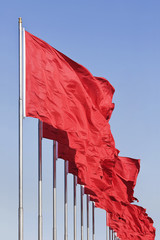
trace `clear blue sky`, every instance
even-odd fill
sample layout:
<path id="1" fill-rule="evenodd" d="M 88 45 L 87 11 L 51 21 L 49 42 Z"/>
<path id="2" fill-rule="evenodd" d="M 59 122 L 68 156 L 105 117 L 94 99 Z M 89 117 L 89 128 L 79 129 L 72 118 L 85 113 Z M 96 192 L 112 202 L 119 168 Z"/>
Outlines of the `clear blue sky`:
<path id="1" fill-rule="evenodd" d="M 153 218 L 156 229 L 156 240 L 160 239 L 159 225 L 160 221 L 160 159 L 159 155 L 160 147 L 160 110 L 159 106 L 160 100 L 160 1 L 139 0 L 131 1 L 126 0 L 102 1 L 91 0 L 87 1 L 40 1 L 5 1 L 1 2 L 0 13 L 0 103 L 1 116 L 0 121 L 0 208 L 0 238 L 7 240 L 17 240 L 18 218 L 18 115 L 18 17 L 22 17 L 24 27 L 28 31 L 44 40 L 68 56 L 86 67 L 96 76 L 102 76 L 108 79 L 115 88 L 116 92 L 114 97 L 115 109 L 110 123 L 113 135 L 121 156 L 127 156 L 141 159 L 141 169 L 134 195 L 139 199 L 139 204 L 147 209 L 147 213 Z M 29 118 L 24 120 L 24 240 L 37 240 L 37 129 L 37 120 Z M 43 140 L 43 193 L 44 239 L 52 239 L 52 142 L 48 140 Z M 63 239 L 63 160 L 58 160 L 58 240 Z M 96 239 L 105 239 L 105 216 L 104 211 L 96 209 Z M 72 176 L 69 176 L 69 240 L 72 240 Z"/>

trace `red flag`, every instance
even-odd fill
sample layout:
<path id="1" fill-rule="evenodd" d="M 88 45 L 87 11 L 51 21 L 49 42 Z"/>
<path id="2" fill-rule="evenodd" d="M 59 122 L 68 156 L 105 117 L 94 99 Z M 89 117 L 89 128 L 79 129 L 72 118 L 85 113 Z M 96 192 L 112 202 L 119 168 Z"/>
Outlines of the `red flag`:
<path id="1" fill-rule="evenodd" d="M 109 195 L 112 196 L 118 200 L 118 201 L 126 203 L 133 202 L 134 200 L 138 200 L 133 196 L 134 190 L 134 186 L 135 188 L 137 178 L 140 168 L 140 160 L 135 159 L 126 157 L 122 157 L 118 156 L 115 163 L 115 166 L 112 177 L 112 187 L 109 192 Z"/>
<path id="2" fill-rule="evenodd" d="M 117 157 L 112 175 L 112 185 L 111 187 L 108 181 L 108 173 L 107 172 L 109 168 L 104 161 L 102 165 L 103 173 L 103 178 L 99 180 L 97 178 L 95 179 L 92 178 L 92 183 L 89 184 L 86 180 L 85 187 L 85 193 L 90 195 L 92 201 L 95 201 L 96 207 L 104 209 L 108 212 L 117 213 L 121 217 L 124 207 L 123 203 L 128 203 L 134 200 L 133 194 L 133 190 L 136 183 L 137 176 L 140 168 L 140 160 L 129 158 L 121 157 Z M 43 126 L 43 137 L 54 139 L 60 142 L 58 150 L 58 156 L 61 158 L 69 161 L 69 172 L 77 176 L 78 176 L 78 169 L 75 163 L 75 157 L 76 151 L 68 147 L 66 137 L 65 139 L 64 133 L 56 134 L 58 130 L 55 130 L 50 126 L 44 123 Z M 84 184 L 82 179 L 78 178 L 78 184 Z"/>
<path id="3" fill-rule="evenodd" d="M 105 164 L 102 165 L 103 173 L 103 178 L 101 182 L 96 181 L 94 182 L 94 186 L 92 188 L 88 188 L 88 186 L 85 186 L 85 193 L 90 194 L 91 201 L 95 201 L 95 206 L 99 208 L 101 208 L 105 210 L 109 213 L 117 214 L 117 215 L 122 217 L 126 204 L 133 201 L 135 198 L 133 197 L 134 187 L 136 183 L 137 176 L 140 168 L 140 160 L 133 159 L 131 158 L 121 157 L 117 157 L 112 175 L 112 186 L 109 188 L 107 188 L 108 184 L 107 185 L 108 175 L 107 171 L 108 167 L 107 168 Z"/>
<path id="4" fill-rule="evenodd" d="M 108 121 L 114 106 L 110 103 L 108 109 L 104 108 L 104 98 L 97 98 L 104 91 L 98 82 L 87 69 L 73 61 L 43 41 L 27 32 L 25 33 L 26 38 L 26 116 L 35 117 L 46 123 L 51 125 L 57 129 L 63 131 L 67 136 L 68 146 L 76 151 L 74 158 L 80 179 L 89 186 L 91 190 L 93 185 L 97 187 L 94 189 L 100 189 L 99 194 L 105 190 L 106 190 L 106 183 L 100 178 L 104 178 L 102 168 L 105 164 L 106 171 L 105 172 L 108 176 L 108 180 L 112 176 L 112 172 L 118 152 L 115 148 L 115 145 Z M 95 92 L 97 97 L 95 99 Z"/>
<path id="5" fill-rule="evenodd" d="M 98 188 L 95 190 L 96 196 L 92 196 L 92 197 L 96 202 L 96 206 L 101 208 L 105 210 L 110 213 L 116 213 L 120 216 L 122 215 L 123 209 L 125 205 L 135 200 L 134 196 L 133 198 L 134 189 L 136 182 L 137 176 L 139 172 L 140 166 L 140 160 L 132 159 L 133 158 L 119 157 L 119 155 L 116 159 L 114 169 L 112 173 L 112 186 L 108 189 L 103 188 Z M 104 185 L 106 181 L 107 183 L 108 174 L 106 165 L 103 163 L 102 167 L 103 171 L 103 179 Z M 86 192 L 89 192 L 88 188 Z"/>
<path id="6" fill-rule="evenodd" d="M 129 239 L 129 240 L 133 239 L 148 240 L 153 240 L 155 237 L 155 229 L 153 226 L 153 220 L 149 217 L 148 216 L 145 209 L 141 207 L 136 205 L 129 204 L 124 207 L 123 212 L 123 216 L 120 217 L 118 214 L 114 213 L 109 214 L 108 221 L 108 225 L 117 232 L 118 236 L 119 237 L 123 240 Z"/>
<path id="7" fill-rule="evenodd" d="M 102 107 L 97 109 L 96 105 L 104 102 L 101 98 L 102 86 L 91 74 L 87 69 L 75 62 L 56 50 L 48 44 L 27 32 L 26 33 L 26 116 L 36 117 L 58 129 L 64 130 L 70 133 L 75 133 L 84 140 L 88 139 L 95 142 L 94 136 L 100 128 L 103 132 L 109 129 L 109 127 L 100 111 L 104 112 L 102 103 Z M 99 136 L 96 143 L 99 144 Z"/>
<path id="8" fill-rule="evenodd" d="M 76 150 L 75 161 L 76 165 L 78 168 L 78 173 L 83 182 L 86 182 L 86 176 L 90 180 L 96 178 L 101 178 L 103 174 L 100 163 L 107 160 L 111 162 L 109 166 L 111 172 L 114 165 L 114 157 L 117 153 L 113 137 L 111 133 L 110 126 L 107 120 L 110 118 L 110 114 L 114 107 L 111 102 L 114 90 L 112 86 L 107 81 L 101 78 L 98 82 L 86 68 L 73 61 L 40 39 L 27 32 L 25 33 L 26 38 L 26 116 L 38 118 L 42 121 L 54 127 L 67 133 L 69 147 Z M 105 99 L 102 94 L 104 91 L 103 81 L 107 82 L 107 90 L 110 86 L 110 94 L 106 111 L 106 106 Z M 90 172 L 90 177 L 88 177 Z"/>
<path id="9" fill-rule="evenodd" d="M 121 214 L 123 207 L 122 202 L 127 203 L 131 202 L 136 199 L 133 197 L 134 187 L 136 183 L 137 176 L 139 172 L 140 166 L 140 160 L 130 158 L 120 157 L 116 157 L 116 160 L 113 173 L 112 174 L 112 187 L 108 180 L 109 173 L 110 175 L 109 170 L 108 161 L 102 163 L 103 174 L 103 178 L 99 180 L 92 178 L 92 183 L 86 182 L 85 193 L 90 194 L 92 200 L 96 201 L 96 206 L 104 209 L 108 212 L 115 212 Z M 75 163 L 75 157 L 76 151 L 70 148 L 67 144 L 66 138 L 64 138 L 64 133 L 62 134 L 56 135 L 56 130 L 44 123 L 43 126 L 43 136 L 47 138 L 54 139 L 60 142 L 59 144 L 58 153 L 59 157 L 69 161 L 69 167 L 71 173 L 78 176 L 78 169 Z M 78 178 L 78 181 L 80 184 L 83 183 L 83 178 Z"/>

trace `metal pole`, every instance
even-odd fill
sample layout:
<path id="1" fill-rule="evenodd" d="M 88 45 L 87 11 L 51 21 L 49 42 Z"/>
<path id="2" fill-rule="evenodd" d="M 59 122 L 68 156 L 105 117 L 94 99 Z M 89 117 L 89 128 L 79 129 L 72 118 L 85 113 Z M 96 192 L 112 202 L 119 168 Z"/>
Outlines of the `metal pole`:
<path id="1" fill-rule="evenodd" d="M 107 222 L 108 218 L 108 215 L 106 211 L 106 240 L 108 240 L 108 229 L 107 224 L 108 220 Z"/>
<path id="2" fill-rule="evenodd" d="M 23 88 L 22 90 L 23 94 L 22 92 L 23 98 L 23 118 L 26 117 L 26 111 L 25 107 L 26 103 L 26 91 L 25 93 L 26 89 L 26 53 L 25 38 L 25 30 L 23 27 L 22 31 L 23 33 L 22 37 L 23 35 L 23 45 L 22 43 L 23 47 L 23 54 L 22 52 L 23 60 L 23 71 L 22 69 L 23 73 L 23 84 L 22 82 Z"/>
<path id="3" fill-rule="evenodd" d="M 81 186 L 81 240 L 83 240 L 83 186 Z"/>
<path id="4" fill-rule="evenodd" d="M 57 152 L 57 144 L 58 144 L 54 139 L 53 144 L 53 240 L 56 240 L 57 239 L 56 226 L 57 225 L 56 220 L 56 213 L 57 215 L 56 210 L 56 168 Z"/>
<path id="5" fill-rule="evenodd" d="M 64 240 L 67 240 L 68 238 L 68 213 L 67 198 L 67 179 L 68 167 L 68 163 L 69 162 L 65 161 L 65 171 L 64 176 L 65 174 L 64 181 L 64 200 L 65 198 L 64 205 Z"/>
<path id="6" fill-rule="evenodd" d="M 74 240 L 76 240 L 76 192 L 77 178 L 78 177 L 74 176 Z"/>
<path id="7" fill-rule="evenodd" d="M 90 198 L 88 194 L 86 195 L 87 199 L 87 240 L 89 240 L 89 204 Z"/>
<path id="8" fill-rule="evenodd" d="M 111 228 L 109 226 L 109 240 L 111 240 Z"/>
<path id="9" fill-rule="evenodd" d="M 23 98 L 23 90 L 22 85 L 23 80 L 22 61 L 22 19 L 20 16 L 19 21 L 19 200 L 18 219 L 18 238 L 19 240 L 23 240 Z"/>
<path id="10" fill-rule="evenodd" d="M 92 240 L 95 240 L 95 218 L 94 216 L 95 212 L 94 214 L 95 206 L 93 201 L 92 204 Z"/>
<path id="11" fill-rule="evenodd" d="M 38 240 L 42 240 L 42 123 L 39 119 L 38 126 Z"/>

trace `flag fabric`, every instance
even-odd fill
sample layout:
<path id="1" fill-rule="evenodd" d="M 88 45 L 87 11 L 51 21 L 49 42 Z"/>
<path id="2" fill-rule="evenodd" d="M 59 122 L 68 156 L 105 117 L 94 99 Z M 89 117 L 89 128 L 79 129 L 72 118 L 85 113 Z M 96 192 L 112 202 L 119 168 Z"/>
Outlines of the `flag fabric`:
<path id="1" fill-rule="evenodd" d="M 87 69 L 67 57 L 43 41 L 27 32 L 25 33 L 26 41 L 26 116 L 35 117 L 59 129 L 64 130 L 67 132 L 73 132 L 78 134 L 78 136 L 85 140 L 88 139 L 95 142 L 95 140 L 91 138 L 95 136 L 95 132 L 106 127 L 109 127 L 96 105 L 100 106 L 102 101 L 101 112 L 106 112 L 103 108 L 102 89 L 102 85 L 97 83 L 103 82 L 101 77 L 101 81 L 97 81 Z M 86 128 L 89 131 L 85 132 Z"/>
<path id="2" fill-rule="evenodd" d="M 118 216 L 122 216 L 124 209 L 125 205 L 136 200 L 137 200 L 133 195 L 136 182 L 140 167 L 140 160 L 135 159 L 126 157 L 122 157 L 118 156 L 116 160 L 114 170 L 112 173 L 112 187 L 104 189 L 98 188 L 95 190 L 96 194 L 96 196 L 91 193 L 92 199 L 96 202 L 96 206 L 105 210 L 109 213 L 115 213 L 120 215 Z M 104 164 L 102 167 L 103 169 L 103 179 L 104 183 L 107 182 L 107 167 L 106 169 Z M 89 192 L 88 188 L 86 192 Z"/>
<path id="3" fill-rule="evenodd" d="M 77 166 L 75 162 L 76 149 L 69 148 L 69 144 L 68 137 L 67 133 L 58 129 L 53 128 L 52 126 L 45 123 L 43 123 L 43 136 L 44 138 L 53 139 L 59 142 L 58 154 L 59 158 L 70 161 L 69 162 L 69 172 L 75 175 L 77 175 L 78 179 L 78 184 L 83 184 L 83 179 L 81 173 L 81 179 L 79 178 L 78 169 L 79 168 L 80 171 L 80 166 L 77 168 Z M 114 103 L 112 103 L 112 100 L 114 92 L 115 91 L 113 87 L 109 82 L 107 79 L 100 77 L 95 77 L 96 80 L 100 90 L 98 94 L 95 92 L 92 98 L 96 106 L 108 122 L 110 118 L 114 107 Z M 109 186 L 111 182 L 111 178 L 108 178 L 108 184 Z M 87 179 L 87 189 L 89 189 L 89 183 Z M 89 191 L 93 192 L 94 187 L 92 183 L 92 190 Z M 91 170 L 87 171 L 87 175 L 89 178 L 89 173 L 90 171 Z M 112 170 L 108 171 L 110 177 L 111 175 L 111 171 Z M 108 166 L 108 169 L 111 168 L 112 164 L 111 162 L 111 166 Z M 107 184 L 103 185 L 106 189 Z M 111 161 L 107 159 L 106 163 Z M 81 156 L 81 161 L 83 158 L 83 156 Z M 77 138 L 76 141 L 80 141 Z M 111 159 L 112 162 L 114 160 L 112 159 Z M 108 148 L 108 152 L 110 151 Z M 96 157 L 99 158 L 99 156 Z M 117 152 L 118 154 L 118 149 Z M 93 158 L 94 160 L 94 155 Z"/>
<path id="4" fill-rule="evenodd" d="M 37 118 L 43 122 L 43 137 L 55 140 L 59 142 L 59 156 L 66 160 L 70 161 L 69 168 L 71 173 L 78 176 L 79 182 L 85 185 L 85 191 L 91 195 L 91 199 L 96 202 L 96 206 L 104 209 L 108 212 L 112 213 L 109 224 L 117 233 L 122 234 L 121 230 L 126 222 L 126 230 L 121 239 L 132 239 L 136 236 L 139 239 L 145 239 L 150 240 L 154 239 L 155 233 L 152 220 L 148 216 L 143 208 L 128 203 L 134 201 L 133 191 L 139 170 L 139 160 L 128 158 L 117 157 L 119 152 L 115 147 L 115 143 L 110 128 L 109 122 L 114 106 L 112 100 L 114 89 L 110 83 L 104 78 L 94 77 L 86 68 L 72 60 L 42 40 L 25 31 L 26 67 L 26 82 L 25 101 L 26 105 L 25 110 L 27 117 L 32 117 Z"/>
<path id="5" fill-rule="evenodd" d="M 110 126 L 107 120 L 110 116 L 111 112 L 114 107 L 112 103 L 110 105 L 114 90 L 107 81 L 107 90 L 109 84 L 111 95 L 109 98 L 109 105 L 110 113 L 107 112 L 106 107 L 106 103 L 102 95 L 104 91 L 103 85 L 104 86 L 102 78 L 98 82 L 96 79 L 86 68 L 70 59 L 66 56 L 58 51 L 42 40 L 27 32 L 25 32 L 26 54 L 26 116 L 37 118 L 46 123 L 58 129 L 66 132 L 68 137 L 69 145 L 72 149 L 76 149 L 75 162 L 78 168 L 78 172 L 79 176 L 84 183 L 89 180 L 103 177 L 103 173 L 101 167 L 101 162 L 106 161 L 110 162 L 109 167 L 111 172 L 114 165 L 114 157 L 117 153 L 114 140 L 110 130 Z M 101 106 L 98 109 L 97 105 Z"/>
<path id="6" fill-rule="evenodd" d="M 100 111 L 105 118 L 109 121 L 111 117 L 111 115 L 114 109 L 114 103 L 112 102 L 113 96 L 113 95 L 115 91 L 114 87 L 112 86 L 108 80 L 102 77 L 95 77 L 95 78 L 100 90 L 102 91 L 98 92 L 95 92 L 94 95 L 91 96 L 93 101 L 95 101 L 95 104 L 96 106 Z"/>
<path id="7" fill-rule="evenodd" d="M 153 221 L 148 215 L 145 211 L 147 210 L 139 206 L 132 204 L 128 204 L 124 207 L 123 212 L 123 216 L 120 217 L 119 215 L 114 213 L 110 213 L 108 216 L 108 226 L 109 226 L 117 232 L 119 238 L 123 240 L 139 239 L 140 240 L 151 240 L 155 239 L 155 229 L 153 226 Z"/>
<path id="8" fill-rule="evenodd" d="M 92 177 L 92 183 L 86 181 L 85 186 L 85 193 L 90 194 L 91 200 L 95 201 L 96 207 L 102 208 L 108 212 L 112 212 L 119 213 L 121 216 L 123 209 L 123 203 L 128 203 L 134 201 L 135 199 L 133 196 L 134 188 L 139 171 L 140 167 L 140 161 L 132 158 L 123 157 L 117 156 L 115 162 L 114 171 L 112 171 L 112 184 L 111 186 L 108 180 L 109 170 L 108 163 L 103 162 L 102 166 L 103 174 L 103 178 L 99 180 L 97 178 L 93 179 Z M 75 156 L 76 152 L 75 149 L 71 149 L 68 145 L 68 141 L 66 139 L 68 135 L 64 135 L 64 132 L 59 132 L 59 136 L 56 132 L 58 131 L 51 126 L 43 122 L 43 137 L 59 141 L 58 154 L 59 158 L 69 161 L 69 172 L 78 177 L 78 168 L 75 162 Z M 80 178 L 78 178 L 78 183 L 83 184 Z M 89 170 L 88 173 L 89 176 Z"/>
<path id="9" fill-rule="evenodd" d="M 90 156 L 87 155 L 87 152 L 85 153 L 76 150 L 69 147 L 69 142 L 67 133 L 64 131 L 53 128 L 52 126 L 45 123 L 43 123 L 43 137 L 48 139 L 55 140 L 58 142 L 58 157 L 63 159 L 69 161 L 69 169 L 74 169 L 74 173 L 70 170 L 69 172 L 77 176 L 78 178 L 78 183 L 81 184 L 85 185 L 93 191 L 95 184 L 95 182 L 98 182 L 98 184 L 101 184 L 101 188 L 105 190 L 110 187 L 111 187 L 111 175 L 112 171 L 111 171 L 113 159 L 108 159 L 106 161 L 108 160 L 108 177 L 109 175 L 108 180 L 104 183 L 103 177 L 99 178 L 95 175 L 93 175 L 94 169 L 95 168 L 96 169 L 97 167 L 95 163 L 94 164 L 95 154 L 97 154 L 95 158 L 99 159 L 99 154 L 93 151 L 90 151 Z M 80 159 L 81 163 L 82 164 L 78 164 L 78 161 L 76 161 L 76 157 Z M 85 162 L 87 158 L 88 162 Z M 108 157 L 110 153 L 109 151 L 108 155 Z M 116 156 L 111 156 L 112 158 Z M 102 174 L 104 174 L 103 172 L 102 170 Z M 79 139 L 76 140 L 79 141 Z"/>
<path id="10" fill-rule="evenodd" d="M 134 186 L 135 188 L 137 178 L 140 168 L 140 160 L 135 159 L 126 157 L 122 157 L 118 156 L 116 160 L 114 169 L 112 177 L 112 187 L 109 191 L 109 195 L 117 199 L 118 201 L 126 203 L 133 202 L 134 200 L 138 200 L 133 196 L 134 190 Z"/>

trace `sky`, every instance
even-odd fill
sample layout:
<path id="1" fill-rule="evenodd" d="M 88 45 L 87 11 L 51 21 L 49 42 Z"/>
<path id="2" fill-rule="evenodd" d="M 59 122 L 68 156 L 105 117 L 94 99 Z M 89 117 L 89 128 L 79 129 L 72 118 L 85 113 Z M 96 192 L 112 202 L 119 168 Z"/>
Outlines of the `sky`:
<path id="1" fill-rule="evenodd" d="M 156 230 L 156 240 L 160 239 L 159 225 L 160 221 L 160 176 L 159 172 L 160 166 L 159 152 L 160 146 L 160 66 L 160 30 L 159 26 L 160 18 L 160 2 L 156 0 L 138 0 L 130 1 L 126 0 L 72 1 L 47 1 L 30 1 L 5 1 L 1 2 L 0 15 L 0 30 L 1 34 L 0 41 L 0 109 L 1 113 L 0 124 L 0 202 L 0 238 L 7 240 L 18 240 L 18 96 L 19 83 L 18 76 L 18 17 L 22 17 L 23 25 L 26 30 L 49 43 L 57 49 L 84 66 L 94 75 L 107 78 L 115 89 L 114 99 L 115 108 L 110 121 L 111 129 L 115 140 L 116 146 L 120 151 L 119 155 L 141 159 L 141 168 L 135 189 L 135 195 L 139 200 L 139 205 L 147 209 L 148 215 L 153 219 Z M 37 217 L 38 187 L 37 180 L 38 170 L 37 166 L 38 158 L 38 120 L 30 118 L 24 118 L 24 145 L 24 222 L 24 240 L 37 240 Z M 52 239 L 52 141 L 43 139 L 43 233 L 44 239 Z M 58 240 L 63 239 L 63 211 L 64 163 L 61 159 L 57 161 L 57 183 L 58 187 L 57 198 L 57 219 L 58 223 L 57 230 Z M 96 239 L 105 239 L 105 211 L 96 208 Z M 68 181 L 69 194 L 68 198 L 69 204 L 69 240 L 73 240 L 73 216 L 73 193 L 72 189 L 73 177 L 69 174 Z M 77 220 L 78 240 L 80 235 L 80 216 Z M 79 215 L 79 200 L 80 196 L 79 185 L 77 190 L 78 206 L 77 211 Z M 86 196 L 83 204 L 86 206 Z M 86 233 L 83 238 L 86 239 Z"/>

